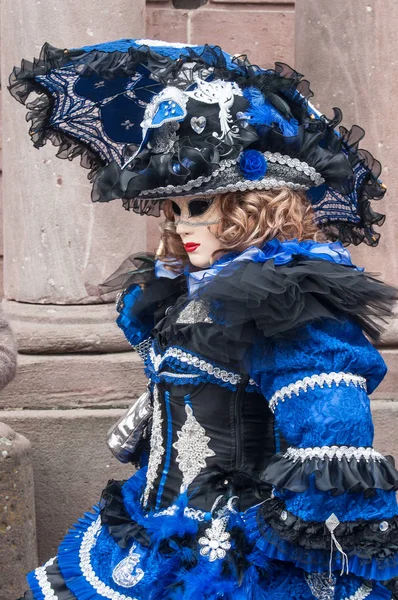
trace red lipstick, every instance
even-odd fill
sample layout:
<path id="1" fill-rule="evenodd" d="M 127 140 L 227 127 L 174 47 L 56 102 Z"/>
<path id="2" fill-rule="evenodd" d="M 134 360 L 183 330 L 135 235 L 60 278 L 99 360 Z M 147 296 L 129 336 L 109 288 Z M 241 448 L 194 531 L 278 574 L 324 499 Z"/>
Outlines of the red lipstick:
<path id="1" fill-rule="evenodd" d="M 188 253 L 191 252 L 195 251 L 200 245 L 201 244 L 195 243 L 188 243 L 184 244 L 184 246 L 185 249 Z"/>

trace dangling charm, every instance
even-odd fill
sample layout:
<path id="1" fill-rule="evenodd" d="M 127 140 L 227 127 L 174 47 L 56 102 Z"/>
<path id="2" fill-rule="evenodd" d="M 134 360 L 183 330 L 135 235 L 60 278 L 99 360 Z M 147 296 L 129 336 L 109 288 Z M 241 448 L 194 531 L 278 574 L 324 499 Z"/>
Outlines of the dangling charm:
<path id="1" fill-rule="evenodd" d="M 228 522 L 228 517 L 223 517 L 219 519 L 213 519 L 212 522 L 211 527 L 205 530 L 205 537 L 201 537 L 199 540 L 199 545 L 202 546 L 199 553 L 203 556 L 208 556 L 210 562 L 214 562 L 216 560 L 225 558 L 227 550 L 231 549 L 230 534 L 225 530 Z"/>
<path id="2" fill-rule="evenodd" d="M 342 556 L 342 562 L 341 575 L 349 573 L 348 560 L 348 556 L 343 550 L 342 546 L 338 541 L 334 533 L 336 529 L 340 524 L 340 521 L 336 515 L 332 513 L 325 522 L 325 524 L 331 535 L 331 544 L 329 566 L 329 577 L 332 581 L 332 568 L 333 556 L 334 544 L 338 550 Z"/>
<path id="3" fill-rule="evenodd" d="M 133 587 L 144 577 L 144 571 L 140 568 L 136 568 L 140 561 L 140 555 L 134 552 L 137 545 L 133 544 L 130 550 L 129 555 L 117 564 L 113 571 L 112 576 L 114 582 L 122 587 L 128 588 Z"/>

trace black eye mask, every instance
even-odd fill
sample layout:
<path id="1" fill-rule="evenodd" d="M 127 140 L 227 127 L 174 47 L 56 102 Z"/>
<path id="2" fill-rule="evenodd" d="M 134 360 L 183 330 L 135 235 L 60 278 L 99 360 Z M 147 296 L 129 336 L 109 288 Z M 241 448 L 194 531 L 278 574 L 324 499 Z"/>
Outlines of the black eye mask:
<path id="1" fill-rule="evenodd" d="M 189 217 L 197 217 L 202 215 L 207 212 L 214 200 L 213 198 L 209 199 L 192 199 L 187 203 L 188 209 Z M 181 215 L 181 209 L 179 205 L 173 201 L 171 203 L 174 215 L 180 217 Z"/>

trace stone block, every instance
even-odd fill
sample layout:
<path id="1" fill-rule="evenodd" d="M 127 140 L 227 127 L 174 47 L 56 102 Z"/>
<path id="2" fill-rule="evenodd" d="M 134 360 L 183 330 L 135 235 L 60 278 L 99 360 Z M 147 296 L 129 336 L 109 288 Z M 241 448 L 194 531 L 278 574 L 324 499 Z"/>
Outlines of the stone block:
<path id="1" fill-rule="evenodd" d="M 1 568 L 0 587 L 0 598 L 5 599 L 18 598 L 26 587 L 25 574 L 37 565 L 37 553 L 35 507 L 33 476 L 31 460 L 31 445 L 29 441 L 6 424 L 0 422 L 0 564 Z"/>
<path id="2" fill-rule="evenodd" d="M 8 117 L 3 120 L 3 177 L 5 232 L 5 286 L 7 298 L 31 303 L 66 304 L 85 304 L 94 302 L 88 295 L 84 284 L 102 282 L 131 253 L 144 250 L 146 246 L 145 222 L 142 217 L 126 212 L 118 201 L 103 205 L 94 205 L 90 200 L 91 185 L 87 180 L 87 170 L 81 168 L 78 160 L 71 162 L 56 158 L 56 149 L 49 143 L 39 151 L 33 147 L 28 135 L 28 126 L 25 120 L 26 108 L 20 105 L 8 93 L 3 96 L 4 113 Z M 69 4 L 67 11 L 62 0 L 53 0 L 50 6 L 45 3 L 16 3 L 11 0 L 5 0 L 2 4 L 2 39 L 3 47 L 1 71 L 5 90 L 8 76 L 14 65 L 20 65 L 22 56 L 30 60 L 36 56 L 45 40 L 58 47 L 79 47 L 112 39 L 144 36 L 144 0 L 112 0 L 100 4 L 85 0 Z"/>
<path id="3" fill-rule="evenodd" d="M 188 12 L 183 10 L 178 10 L 171 8 L 158 8 L 157 3 L 153 6 L 147 4 L 146 17 L 146 37 L 150 39 L 161 40 L 169 42 L 173 42 L 188 43 L 188 38 L 187 28 L 188 26 Z"/>
<path id="4" fill-rule="evenodd" d="M 398 412 L 398 403 L 379 400 L 374 400 L 371 404 L 374 423 L 375 425 L 375 434 L 374 447 L 380 452 L 385 455 L 392 455 L 398 462 L 398 438 L 397 434 Z"/>
<path id="5" fill-rule="evenodd" d="M 0 391 L 0 409 L 64 409 L 82 407 L 94 407 L 101 408 L 129 406 L 145 389 L 147 381 L 143 369 L 141 359 L 133 352 L 92 355 L 88 354 L 54 355 L 19 355 L 17 376 L 4 390 Z"/>
<path id="6" fill-rule="evenodd" d="M 133 473 L 132 465 L 123 465 L 113 458 L 106 445 L 106 434 L 110 426 L 118 420 L 124 411 L 115 409 L 103 410 L 77 409 L 75 410 L 54 410 L 0 411 L 0 419 L 29 438 L 32 445 L 32 461 L 35 485 L 36 509 L 36 520 L 39 525 L 37 534 L 40 564 L 56 554 L 58 545 L 70 527 L 86 511 L 99 500 L 101 492 L 109 479 L 126 479 Z M 16 550 L 21 553 L 25 552 L 24 543 Z"/>
<path id="7" fill-rule="evenodd" d="M 380 385 L 372 395 L 372 399 L 393 400 L 398 401 L 398 349 L 390 348 L 380 348 L 381 354 L 387 365 L 388 371 L 386 376 Z M 395 426 L 397 429 L 397 422 Z"/>
<path id="8" fill-rule="evenodd" d="M 190 13 L 191 33 L 189 41 L 194 44 L 202 44 L 207 43 L 218 44 L 226 51 L 232 54 L 247 54 L 251 63 L 257 64 L 263 67 L 273 67 L 276 61 L 281 61 L 293 65 L 294 59 L 294 11 L 244 10 L 203 9 Z"/>
<path id="9" fill-rule="evenodd" d="M 387 219 L 382 228 L 374 228 L 382 234 L 377 249 L 362 244 L 352 250 L 355 262 L 389 282 L 396 285 L 398 281 L 398 207 L 396 200 L 398 185 L 398 172 L 396 166 L 396 141 L 398 133 L 398 125 L 396 117 L 398 100 L 398 79 L 390 74 L 396 71 L 398 45 L 396 33 L 396 25 L 398 18 L 398 4 L 392 0 L 381 2 L 342 2 L 338 0 L 323 2 L 316 0 L 300 0 L 296 5 L 296 67 L 310 82 L 315 95 L 311 102 L 327 115 L 331 115 L 332 107 L 337 106 L 343 110 L 343 125 L 349 129 L 354 122 L 364 128 L 366 136 L 359 146 L 370 151 L 381 163 L 383 167 L 381 178 L 388 188 L 385 200 L 372 203 L 373 210 L 387 214 Z"/>
<path id="10" fill-rule="evenodd" d="M 4 300 L 3 308 L 15 334 L 20 352 L 36 354 L 46 353 L 89 352 L 116 352 L 131 349 L 121 329 L 117 326 L 115 321 L 117 316 L 114 303 L 81 306 L 75 305 L 50 305 L 44 304 L 38 305 Z"/>

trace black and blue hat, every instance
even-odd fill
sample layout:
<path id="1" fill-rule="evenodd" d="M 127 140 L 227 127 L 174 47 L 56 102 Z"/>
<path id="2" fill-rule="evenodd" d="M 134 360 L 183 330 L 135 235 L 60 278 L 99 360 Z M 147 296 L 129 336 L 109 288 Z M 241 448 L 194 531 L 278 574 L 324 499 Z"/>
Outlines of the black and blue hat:
<path id="1" fill-rule="evenodd" d="M 370 200 L 383 198 L 385 186 L 378 180 L 382 168 L 369 152 L 358 148 L 365 131 L 356 125 L 349 131 L 339 125 L 343 115 L 336 107 L 331 118 L 322 115 L 308 102 L 312 95 L 308 82 L 296 71 L 279 62 L 273 69 L 263 69 L 250 63 L 245 55 L 232 57 L 216 46 L 191 46 L 147 40 L 122 40 L 79 49 L 61 50 L 45 44 L 39 58 L 32 63 L 25 61 L 11 73 L 9 89 L 13 96 L 27 106 L 32 140 L 36 148 L 44 145 L 49 138 L 58 148 L 57 156 L 70 159 L 80 155 L 82 165 L 90 169 L 89 177 L 93 182 L 92 201 L 105 202 L 120 198 L 124 207 L 141 214 L 159 215 L 162 201 L 166 198 L 288 188 L 305 192 L 313 207 L 317 224 L 333 238 L 347 243 L 377 245 L 380 235 L 372 227 L 384 223 L 384 215 L 372 211 Z M 33 91 L 39 94 L 33 102 L 26 102 Z"/>

